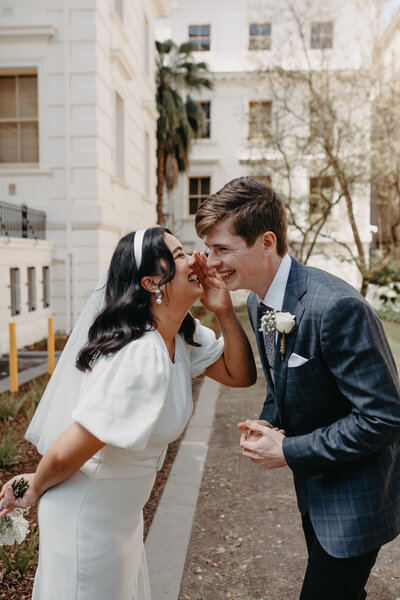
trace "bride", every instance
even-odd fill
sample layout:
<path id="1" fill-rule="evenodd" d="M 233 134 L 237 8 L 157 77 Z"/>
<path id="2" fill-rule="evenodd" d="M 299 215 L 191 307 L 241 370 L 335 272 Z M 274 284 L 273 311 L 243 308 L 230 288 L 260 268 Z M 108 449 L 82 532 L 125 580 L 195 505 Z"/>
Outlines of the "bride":
<path id="1" fill-rule="evenodd" d="M 255 383 L 256 371 L 249 343 L 235 315 L 229 294 L 218 275 L 207 269 L 205 255 L 187 256 L 180 243 L 168 230 L 156 227 L 128 234 L 120 240 L 113 254 L 105 285 L 99 287 L 88 301 L 76 325 L 27 433 L 27 438 L 34 443 L 43 456 L 35 473 L 17 476 L 4 485 L 0 495 L 3 500 L 2 517 L 15 507 L 27 508 L 40 498 L 38 511 L 40 532 L 39 561 L 32 600 L 150 600 L 150 592 L 144 548 L 142 510 L 151 492 L 157 469 L 161 468 L 168 443 L 180 436 L 192 412 L 191 378 L 202 373 L 228 386 L 244 387 Z M 188 310 L 199 297 L 207 308 L 216 314 L 222 333 L 218 341 L 212 331 L 193 319 Z M 21 498 L 15 498 L 11 484 L 23 477 L 30 485 Z"/>

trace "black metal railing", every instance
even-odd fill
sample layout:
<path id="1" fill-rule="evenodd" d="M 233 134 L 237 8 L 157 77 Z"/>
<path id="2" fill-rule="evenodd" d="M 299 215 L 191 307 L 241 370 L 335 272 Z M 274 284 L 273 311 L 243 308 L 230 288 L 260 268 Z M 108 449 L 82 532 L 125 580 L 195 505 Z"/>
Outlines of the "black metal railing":
<path id="1" fill-rule="evenodd" d="M 45 240 L 46 236 L 46 212 L 30 208 L 24 204 L 19 206 L 4 202 L 0 202 L 0 237 L 13 237 Z"/>

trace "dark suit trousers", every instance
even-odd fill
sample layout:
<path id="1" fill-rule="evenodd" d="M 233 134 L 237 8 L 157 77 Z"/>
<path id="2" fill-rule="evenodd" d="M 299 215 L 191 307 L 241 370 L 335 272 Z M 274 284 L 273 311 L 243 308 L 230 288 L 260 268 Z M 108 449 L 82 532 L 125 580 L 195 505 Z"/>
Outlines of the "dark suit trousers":
<path id="1" fill-rule="evenodd" d="M 348 558 L 335 558 L 326 553 L 318 541 L 308 514 L 301 516 L 309 555 L 307 568 L 299 600 L 364 600 L 367 596 L 364 588 L 377 557 L 380 548 L 374 550 L 360 556 Z"/>

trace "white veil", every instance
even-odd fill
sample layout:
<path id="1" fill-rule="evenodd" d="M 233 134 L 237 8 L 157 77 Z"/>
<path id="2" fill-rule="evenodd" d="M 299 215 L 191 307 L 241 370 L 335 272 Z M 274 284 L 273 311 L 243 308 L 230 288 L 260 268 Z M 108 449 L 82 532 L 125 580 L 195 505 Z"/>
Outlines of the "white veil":
<path id="1" fill-rule="evenodd" d="M 24 437 L 36 446 L 39 453 L 43 455 L 59 436 L 72 422 L 71 413 L 77 404 L 81 383 L 84 373 L 78 370 L 75 365 L 78 353 L 88 340 L 88 333 L 95 317 L 100 311 L 103 306 L 105 297 L 105 286 L 108 274 L 108 270 L 99 282 L 87 301 L 73 329 L 52 376 L 47 386 L 32 420 Z"/>

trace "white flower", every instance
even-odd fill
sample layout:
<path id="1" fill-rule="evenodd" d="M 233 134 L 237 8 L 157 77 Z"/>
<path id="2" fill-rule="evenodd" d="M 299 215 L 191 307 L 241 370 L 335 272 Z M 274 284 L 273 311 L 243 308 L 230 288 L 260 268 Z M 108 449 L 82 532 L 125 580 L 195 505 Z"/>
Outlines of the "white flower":
<path id="1" fill-rule="evenodd" d="M 295 316 L 287 312 L 278 312 L 275 316 L 275 326 L 277 331 L 282 334 L 288 334 L 294 329 L 295 325 Z"/>
<path id="2" fill-rule="evenodd" d="M 295 316 L 287 312 L 280 312 L 276 310 L 271 310 L 260 318 L 260 332 L 272 333 L 274 330 L 281 334 L 281 340 L 280 347 L 281 359 L 283 362 L 286 352 L 286 335 L 292 332 L 295 327 Z"/>
<path id="3" fill-rule="evenodd" d="M 23 516 L 23 510 L 16 508 L 0 520 L 0 546 L 6 545 L 11 546 L 16 542 L 19 544 L 25 539 L 29 531 L 29 523 Z"/>

